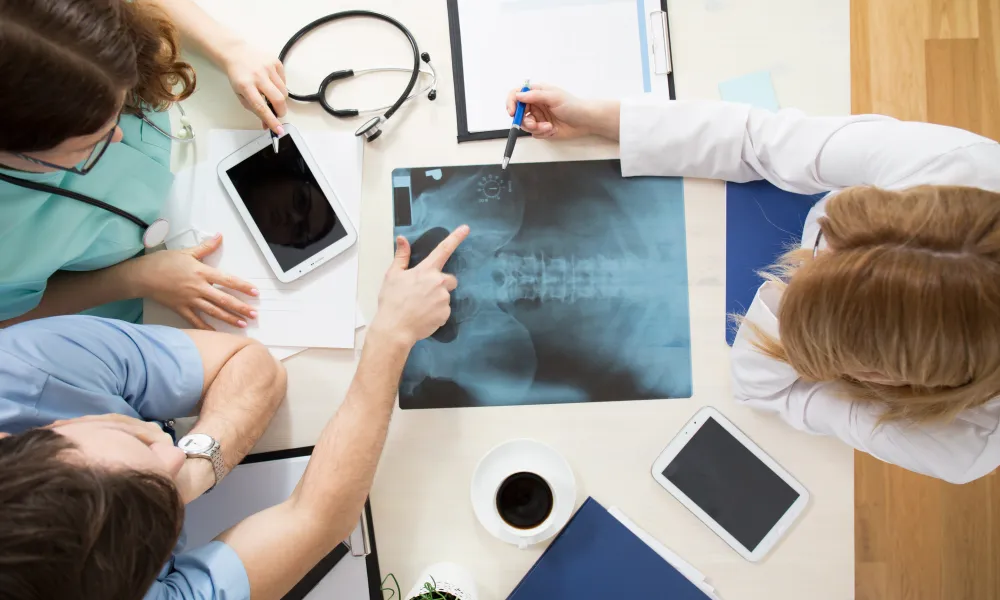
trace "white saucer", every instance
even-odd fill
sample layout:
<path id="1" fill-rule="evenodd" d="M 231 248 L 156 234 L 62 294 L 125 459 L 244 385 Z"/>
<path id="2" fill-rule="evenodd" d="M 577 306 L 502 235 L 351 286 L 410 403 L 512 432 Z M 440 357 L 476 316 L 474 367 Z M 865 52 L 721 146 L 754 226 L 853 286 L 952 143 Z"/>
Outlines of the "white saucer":
<path id="1" fill-rule="evenodd" d="M 534 544 L 550 539 L 564 527 L 573 514 L 576 498 L 576 485 L 573 471 L 565 459 L 549 446 L 531 439 L 515 439 L 496 446 L 480 460 L 473 473 L 471 485 L 471 499 L 475 514 L 485 529 L 500 540 L 517 546 L 523 540 L 507 529 L 495 508 L 495 492 L 506 477 L 516 472 L 525 471 L 533 472 L 544 478 L 553 487 L 554 503 L 551 519 L 546 529 L 532 536 L 528 544 Z"/>

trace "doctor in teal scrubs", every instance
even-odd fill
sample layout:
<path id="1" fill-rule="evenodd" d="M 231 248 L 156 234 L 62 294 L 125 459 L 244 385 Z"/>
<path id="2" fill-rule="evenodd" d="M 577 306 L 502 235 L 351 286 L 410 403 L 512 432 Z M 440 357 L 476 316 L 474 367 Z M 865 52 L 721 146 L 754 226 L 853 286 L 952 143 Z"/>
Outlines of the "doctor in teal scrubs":
<path id="1" fill-rule="evenodd" d="M 212 19 L 189 0 L 28 0 L 0 5 L 0 173 L 0 284 L 0 327 L 35 318 L 81 312 L 136 322 L 141 318 L 141 298 L 149 297 L 173 309 L 198 328 L 210 328 L 203 319 L 204 313 L 243 328 L 257 313 L 229 290 L 255 296 L 258 292 L 249 284 L 201 263 L 201 259 L 217 249 L 223 241 L 218 236 L 191 250 L 142 254 L 144 228 L 126 217 L 78 200 L 31 188 L 39 183 L 86 195 L 150 224 L 158 218 L 171 186 L 170 156 L 173 140 L 166 108 L 192 94 L 196 80 L 191 66 L 180 60 L 178 32 L 226 72 L 241 103 L 272 130 L 282 133 L 278 118 L 285 110 L 284 72 L 278 60 L 259 54 Z"/>

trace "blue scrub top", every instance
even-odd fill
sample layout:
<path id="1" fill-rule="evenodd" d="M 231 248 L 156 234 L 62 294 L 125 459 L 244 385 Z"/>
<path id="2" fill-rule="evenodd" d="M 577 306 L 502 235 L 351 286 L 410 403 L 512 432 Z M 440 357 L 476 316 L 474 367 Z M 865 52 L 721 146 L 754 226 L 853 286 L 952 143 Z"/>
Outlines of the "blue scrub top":
<path id="1" fill-rule="evenodd" d="M 204 369 L 200 353 L 191 338 L 181 330 L 167 327 L 134 325 L 115 320 L 73 315 L 34 320 L 0 330 L 0 432 L 15 434 L 59 420 L 88 415 L 116 413 L 146 420 L 166 420 L 191 415 L 197 408 L 204 383 Z M 249 579 L 243 564 L 233 548 L 218 540 L 197 548 L 186 549 L 183 534 L 169 559 L 146 594 L 144 600 L 250 600 Z"/>
<path id="2" fill-rule="evenodd" d="M 130 220 L 76 200 L 26 189 L 0 181 L 0 321 L 23 315 L 37 306 L 43 294 L 49 277 L 59 270 L 86 271 L 101 269 L 132 258 L 143 250 L 142 230 Z M 173 181 L 170 169 L 171 140 L 138 117 L 123 114 L 120 123 L 124 135 L 122 142 L 110 145 L 94 169 L 83 176 L 66 172 L 32 173 L 0 169 L 5 174 L 78 192 L 123 209 L 150 223 L 159 217 Z M 84 312 L 138 323 L 142 314 L 142 300 L 135 299 L 108 304 Z M 167 112 L 149 112 L 145 115 L 165 131 L 171 131 Z"/>

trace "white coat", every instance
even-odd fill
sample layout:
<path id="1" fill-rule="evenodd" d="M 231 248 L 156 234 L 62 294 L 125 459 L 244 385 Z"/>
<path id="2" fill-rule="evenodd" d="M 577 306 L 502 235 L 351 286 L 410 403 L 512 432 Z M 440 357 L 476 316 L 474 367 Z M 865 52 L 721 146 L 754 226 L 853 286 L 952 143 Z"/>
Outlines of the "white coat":
<path id="1" fill-rule="evenodd" d="M 931 124 L 899 121 L 885 116 L 808 117 L 793 109 L 774 113 L 735 103 L 696 101 L 668 101 L 651 95 L 622 102 L 620 133 L 622 169 L 625 176 L 654 175 L 708 178 L 739 182 L 764 179 L 785 190 L 806 195 L 868 184 L 891 190 L 926 184 L 970 186 L 1000 192 L 1000 144 L 963 130 Z M 736 401 L 763 410 L 775 412 L 795 429 L 822 435 L 834 435 L 855 448 L 895 465 L 954 483 L 963 483 L 982 477 L 1000 466 L 1000 398 L 961 413 L 953 422 L 934 424 L 887 423 L 876 427 L 881 407 L 836 397 L 831 384 L 803 382 L 791 366 L 761 354 L 750 344 L 748 331 L 740 329 L 732 349 L 732 382 Z M 778 337 L 777 311 L 782 291 L 772 283 L 762 284 L 746 316 L 773 337 Z M 828 196 L 814 206 L 805 223 L 802 246 L 812 248 Z"/>

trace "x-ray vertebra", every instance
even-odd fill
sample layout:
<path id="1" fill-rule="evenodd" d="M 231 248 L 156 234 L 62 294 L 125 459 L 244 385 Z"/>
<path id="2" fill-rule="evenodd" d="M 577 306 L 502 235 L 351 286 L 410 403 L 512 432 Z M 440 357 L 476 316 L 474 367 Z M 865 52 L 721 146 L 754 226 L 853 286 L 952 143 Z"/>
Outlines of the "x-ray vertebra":
<path id="1" fill-rule="evenodd" d="M 472 232 L 445 267 L 460 282 L 452 297 L 452 316 L 448 323 L 413 349 L 400 383 L 400 404 L 403 409 L 560 403 L 689 397 L 692 393 L 687 273 L 682 180 L 674 178 L 622 178 L 619 161 L 513 164 L 504 175 L 497 166 L 467 166 L 394 170 L 393 183 L 396 234 L 406 236 L 413 248 L 411 265 L 417 264 L 454 228 L 466 222 Z"/>

